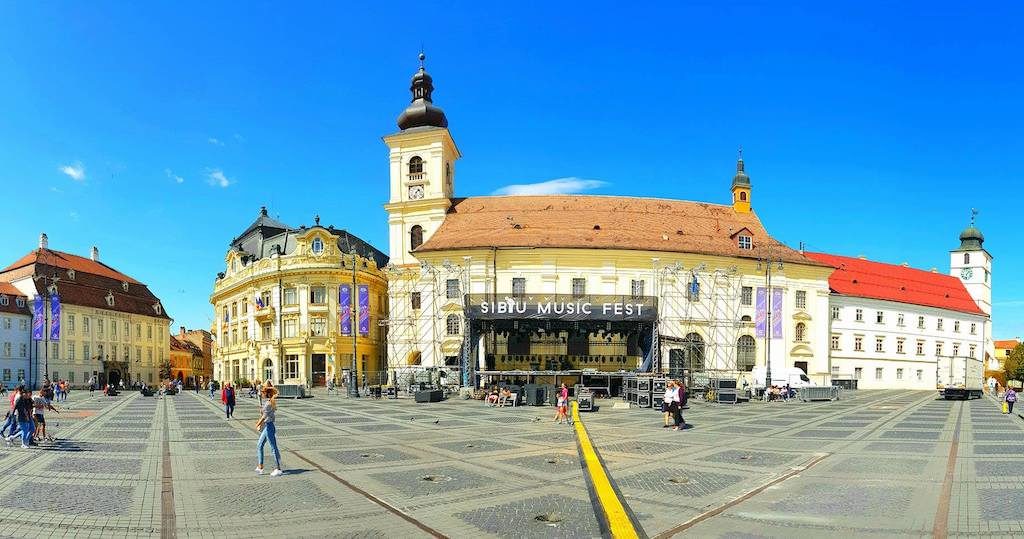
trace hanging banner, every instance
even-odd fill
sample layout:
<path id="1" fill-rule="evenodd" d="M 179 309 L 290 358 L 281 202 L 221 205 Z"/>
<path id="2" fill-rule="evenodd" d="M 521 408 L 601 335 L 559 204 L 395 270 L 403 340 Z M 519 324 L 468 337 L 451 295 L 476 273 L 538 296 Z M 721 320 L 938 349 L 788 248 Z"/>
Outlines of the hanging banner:
<path id="1" fill-rule="evenodd" d="M 349 336 L 352 334 L 351 291 L 351 285 L 344 284 L 339 287 L 339 307 L 340 331 L 342 335 Z"/>
<path id="2" fill-rule="evenodd" d="M 766 334 L 767 298 L 766 289 L 762 287 L 758 287 L 756 291 L 755 329 L 755 334 L 756 338 L 764 338 Z"/>
<path id="3" fill-rule="evenodd" d="M 370 319 L 369 290 L 367 285 L 358 285 L 358 295 L 359 317 L 358 328 L 359 334 L 365 336 L 369 335 Z"/>
<path id="4" fill-rule="evenodd" d="M 37 295 L 34 300 L 33 309 L 33 325 L 32 336 L 33 340 L 39 341 L 43 339 L 44 329 L 44 311 L 43 300 L 41 296 Z"/>
<path id="5" fill-rule="evenodd" d="M 782 315 L 783 297 L 783 292 L 781 288 L 774 288 L 771 301 L 772 305 L 772 339 L 782 339 L 783 335 L 783 319 Z"/>
<path id="6" fill-rule="evenodd" d="M 50 312 L 51 310 L 50 331 L 49 339 L 52 341 L 58 341 L 60 336 L 61 303 L 58 295 L 55 294 L 51 296 Z"/>

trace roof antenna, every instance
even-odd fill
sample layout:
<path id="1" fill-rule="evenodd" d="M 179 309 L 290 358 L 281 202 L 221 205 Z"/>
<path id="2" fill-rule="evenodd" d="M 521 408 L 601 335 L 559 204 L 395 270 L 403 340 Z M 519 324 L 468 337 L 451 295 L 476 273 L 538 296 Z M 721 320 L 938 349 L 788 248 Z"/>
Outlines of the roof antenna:
<path id="1" fill-rule="evenodd" d="M 979 212 L 976 208 L 972 208 L 971 211 L 971 220 L 970 225 L 973 227 L 975 225 L 975 221 L 976 217 Z"/>
<path id="2" fill-rule="evenodd" d="M 424 64 L 425 56 L 424 49 L 422 41 L 421 43 L 420 52 L 418 57 L 420 64 L 420 68 L 421 70 L 425 69 Z"/>

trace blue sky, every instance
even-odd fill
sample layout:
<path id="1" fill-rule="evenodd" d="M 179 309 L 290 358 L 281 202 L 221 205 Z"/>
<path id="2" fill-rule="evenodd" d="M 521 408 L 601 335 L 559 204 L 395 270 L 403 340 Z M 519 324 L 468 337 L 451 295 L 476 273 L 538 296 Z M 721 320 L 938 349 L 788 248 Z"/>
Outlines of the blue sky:
<path id="1" fill-rule="evenodd" d="M 844 8 L 792 3 L 671 3 L 656 5 L 522 3 L 489 8 L 468 2 L 390 2 L 380 9 L 329 3 L 228 3 L 182 1 L 155 6 L 124 2 L 0 3 L 0 181 L 6 196 L 5 255 L 9 262 L 35 247 L 39 232 L 47 231 L 52 248 L 84 254 L 98 244 L 103 260 L 150 285 L 180 325 L 209 326 L 208 295 L 229 241 L 255 218 L 261 204 L 290 224 L 311 223 L 314 213 L 386 249 L 387 151 L 380 137 L 396 130 L 394 120 L 409 100 L 408 85 L 422 43 L 436 87 L 435 102 L 444 108 L 462 153 L 455 188 L 460 196 L 490 194 L 513 185 L 572 178 L 596 181 L 586 192 L 727 202 L 737 146 L 743 145 L 755 208 L 773 235 L 795 247 L 802 240 L 808 248 L 945 271 L 973 206 L 994 255 L 995 337 L 1024 336 L 1024 285 L 1016 279 L 1024 259 L 1012 238 L 1024 144 L 1021 134 L 1021 6 L 1009 1 L 969 7 L 952 3 L 864 3 Z"/>

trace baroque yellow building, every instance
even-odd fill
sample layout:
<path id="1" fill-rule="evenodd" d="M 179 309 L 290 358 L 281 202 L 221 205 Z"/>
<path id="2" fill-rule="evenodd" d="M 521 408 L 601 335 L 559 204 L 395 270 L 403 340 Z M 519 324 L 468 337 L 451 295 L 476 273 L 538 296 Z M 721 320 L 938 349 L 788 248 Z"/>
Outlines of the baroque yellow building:
<path id="1" fill-rule="evenodd" d="M 382 268 L 389 262 L 387 256 L 366 242 L 344 230 L 321 226 L 317 216 L 313 226 L 291 227 L 269 216 L 264 206 L 254 222 L 232 241 L 225 257 L 225 271 L 218 274 L 210 300 L 215 312 L 215 321 L 211 328 L 214 335 L 213 376 L 217 381 L 272 380 L 276 383 L 321 386 L 331 379 L 339 383 L 354 367 L 358 381 L 373 384 L 386 377 L 383 358 L 387 327 L 379 322 L 387 319 L 387 286 Z"/>
<path id="2" fill-rule="evenodd" d="M 101 386 L 107 383 L 118 385 L 123 381 L 126 387 L 138 381 L 150 385 L 159 382 L 159 366 L 169 358 L 168 330 L 171 320 L 157 297 L 141 282 L 100 261 L 98 248 L 93 247 L 89 258 L 49 249 L 47 234 L 41 234 L 38 248 L 0 271 L 0 281 L 8 281 L 28 296 L 30 305 L 39 297 L 42 304 L 43 327 L 42 338 L 32 345 L 32 383 L 36 384 L 44 378 L 68 380 L 74 387 L 86 387 L 91 379 Z"/>

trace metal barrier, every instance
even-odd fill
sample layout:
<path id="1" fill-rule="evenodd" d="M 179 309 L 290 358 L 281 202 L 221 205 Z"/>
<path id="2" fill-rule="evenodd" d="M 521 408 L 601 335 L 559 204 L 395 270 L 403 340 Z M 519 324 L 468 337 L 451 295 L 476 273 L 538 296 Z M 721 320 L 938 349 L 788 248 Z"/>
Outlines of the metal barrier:
<path id="1" fill-rule="evenodd" d="M 279 397 L 290 398 L 304 398 L 306 395 L 304 386 L 295 384 L 284 384 L 275 386 L 279 392 Z"/>
<path id="2" fill-rule="evenodd" d="M 811 387 L 805 387 L 798 390 L 798 397 L 802 402 L 819 401 L 834 401 L 839 399 L 841 388 L 832 386 L 815 386 Z"/>

